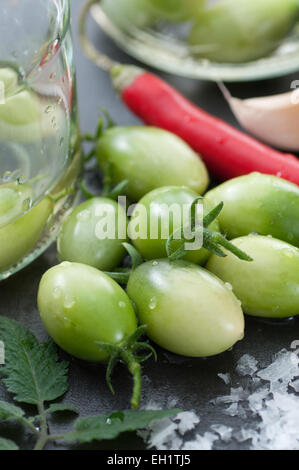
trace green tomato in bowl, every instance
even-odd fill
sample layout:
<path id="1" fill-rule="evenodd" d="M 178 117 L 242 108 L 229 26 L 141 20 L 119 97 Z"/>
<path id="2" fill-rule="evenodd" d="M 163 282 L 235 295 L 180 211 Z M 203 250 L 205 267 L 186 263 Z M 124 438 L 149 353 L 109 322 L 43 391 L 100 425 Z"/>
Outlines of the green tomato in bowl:
<path id="1" fill-rule="evenodd" d="M 38 306 L 41 318 L 46 329 L 55 342 L 64 350 L 77 358 L 89 361 L 104 363 L 109 360 L 109 354 L 101 349 L 95 342 L 101 342 L 118 345 L 125 341 L 137 329 L 137 322 L 134 309 L 126 293 L 117 283 L 100 271 L 93 267 L 77 263 L 64 262 L 48 270 L 43 276 L 39 285 L 38 298 Z"/>
<path id="2" fill-rule="evenodd" d="M 244 312 L 249 315 L 272 318 L 280 318 L 291 317 L 299 314 L 299 249 L 289 244 L 271 237 L 256 235 L 250 235 L 233 240 L 234 245 L 247 252 L 254 260 L 249 263 L 245 263 L 228 253 L 226 258 L 220 258 L 213 255 L 207 263 L 207 269 L 224 281 L 231 284 L 234 293 L 241 301 Z"/>
<path id="3" fill-rule="evenodd" d="M 263 235 L 271 235 L 275 238 L 280 239 L 299 247 L 299 190 L 298 186 L 283 179 L 274 176 L 257 173 L 251 173 L 251 174 L 235 178 L 224 183 L 206 193 L 205 198 L 213 207 L 224 201 L 224 206 L 218 218 L 221 231 L 227 235 L 229 239 L 247 235 L 253 232 Z"/>
<path id="4" fill-rule="evenodd" d="M 190 215 L 191 205 L 198 196 L 196 193 L 187 188 L 183 187 L 170 186 L 156 189 L 147 194 L 139 201 L 134 210 L 131 217 L 128 228 L 128 233 L 135 247 L 145 259 L 165 258 L 167 256 L 166 249 L 166 244 L 168 237 L 182 226 L 189 227 L 191 222 Z M 191 250 L 183 259 L 199 264 L 204 264 L 210 256 L 210 252 L 204 248 L 197 250 Z M 208 214 L 213 207 L 203 199 L 202 202 L 203 216 Z M 215 231 L 219 231 L 219 226 L 216 218 L 209 228 Z"/>
<path id="5" fill-rule="evenodd" d="M 280 43 L 291 31 L 299 17 L 299 8 L 297 0 L 221 0 L 214 5 L 200 11 L 190 33 L 189 42 L 193 52 L 199 56 L 217 62 L 238 63 L 252 61 L 263 57 L 274 51 Z"/>
<path id="6" fill-rule="evenodd" d="M 209 177 L 206 167 L 200 158 L 182 139 L 167 131 L 155 127 L 137 126 L 114 127 L 105 131 L 97 142 L 96 151 L 100 168 L 105 173 L 111 170 L 112 183 L 117 184 L 124 180 L 128 181 L 126 193 L 130 200 L 136 201 L 152 190 L 164 186 L 185 186 L 199 194 L 204 193 L 209 183 Z"/>
<path id="7" fill-rule="evenodd" d="M 101 3 L 101 7 L 103 10 L 113 22 L 121 27 L 129 27 L 136 26 L 140 28 L 150 26 L 154 21 L 156 17 L 152 8 L 148 0 L 103 0 Z"/>
<path id="8" fill-rule="evenodd" d="M 148 2 L 152 7 L 156 13 L 159 18 L 171 22 L 179 22 L 188 20 L 195 16 L 201 9 L 205 3 L 205 0 L 148 0 Z"/>
<path id="9" fill-rule="evenodd" d="M 113 200 L 102 197 L 95 197 L 83 203 L 74 210 L 65 220 L 60 230 L 57 242 L 58 256 L 60 261 L 68 261 L 86 264 L 105 271 L 109 271 L 115 268 L 120 264 L 126 253 L 122 243 L 127 241 L 127 218 L 125 210 Z M 120 227 L 122 234 L 118 233 L 118 227 Z M 106 231 L 111 228 L 111 235 Z M 99 233 L 103 227 L 103 234 Z M 106 223 L 111 225 L 106 227 Z"/>
<path id="10" fill-rule="evenodd" d="M 48 196 L 40 202 L 34 207 L 28 210 L 32 196 L 32 190 L 30 186 L 25 184 L 12 183 L 0 186 L 0 271 L 4 271 L 21 260 L 24 256 L 32 250 L 41 236 L 45 228 L 47 222 L 53 211 L 54 204 Z"/>
<path id="11" fill-rule="evenodd" d="M 218 278 L 199 266 L 182 260 L 173 262 L 164 259 L 146 262 L 134 270 L 130 277 L 127 288 L 127 293 L 136 306 L 140 322 L 147 325 L 147 336 L 160 346 L 176 354 L 192 357 L 202 357 L 216 355 L 229 349 L 244 336 L 244 316 L 239 302 L 228 286 Z"/>

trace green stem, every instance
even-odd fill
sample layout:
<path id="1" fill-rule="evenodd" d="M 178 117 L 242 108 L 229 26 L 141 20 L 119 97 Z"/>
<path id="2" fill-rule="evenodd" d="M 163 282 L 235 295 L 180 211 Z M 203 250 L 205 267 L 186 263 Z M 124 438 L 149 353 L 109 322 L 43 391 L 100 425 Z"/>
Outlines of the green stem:
<path id="1" fill-rule="evenodd" d="M 123 350 L 121 353 L 121 357 L 123 361 L 127 364 L 129 370 L 133 377 L 133 389 L 131 398 L 131 402 L 132 408 L 136 409 L 139 407 L 141 395 L 141 367 L 140 363 L 136 361 L 133 353 L 127 350 Z"/>
<path id="2" fill-rule="evenodd" d="M 104 272 L 105 274 L 115 281 L 120 284 L 125 285 L 128 283 L 131 274 L 131 270 L 126 271 L 128 272 Z"/>
<path id="3" fill-rule="evenodd" d="M 39 437 L 34 448 L 34 450 L 43 450 L 43 449 L 47 443 L 49 438 L 46 414 L 43 401 L 42 402 L 38 404 L 38 410 L 40 418 L 40 426 Z"/>
<path id="4" fill-rule="evenodd" d="M 241 250 L 235 245 L 231 243 L 222 235 L 220 233 L 214 232 L 211 237 L 212 241 L 224 247 L 225 248 L 241 260 L 250 262 L 254 260 L 253 259 L 243 251 Z"/>
<path id="5" fill-rule="evenodd" d="M 67 433 L 65 434 L 49 435 L 48 437 L 48 441 L 53 441 L 64 440 L 65 438 L 68 434 L 73 434 L 71 433 Z"/>
<path id="6" fill-rule="evenodd" d="M 20 417 L 20 422 L 26 427 L 32 431 L 35 435 L 39 436 L 39 432 L 33 424 L 25 418 L 23 416 L 21 419 Z"/>

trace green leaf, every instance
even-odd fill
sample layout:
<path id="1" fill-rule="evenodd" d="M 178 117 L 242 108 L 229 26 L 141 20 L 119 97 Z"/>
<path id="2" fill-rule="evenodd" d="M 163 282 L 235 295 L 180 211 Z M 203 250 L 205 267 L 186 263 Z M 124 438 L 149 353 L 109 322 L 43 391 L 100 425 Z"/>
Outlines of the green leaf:
<path id="1" fill-rule="evenodd" d="M 122 243 L 123 247 L 125 248 L 129 255 L 131 259 L 133 271 L 135 269 L 144 262 L 143 258 L 136 248 L 132 245 L 128 243 Z"/>
<path id="2" fill-rule="evenodd" d="M 7 439 L 1 438 L 0 439 L 0 451 L 3 450 L 9 450 L 13 451 L 15 450 L 19 450 L 19 447 L 12 441 Z"/>
<path id="3" fill-rule="evenodd" d="M 52 401 L 64 394 L 68 388 L 67 381 L 67 376 L 68 364 L 65 362 L 58 362 L 56 347 L 52 341 L 40 344 L 32 333 L 20 324 L 12 320 L 5 317 L 0 317 L 0 339 L 5 343 L 6 363 L 0 370 L 4 377 L 3 382 L 9 391 L 15 395 L 14 400 L 20 402 L 28 403 L 37 405 L 45 401 Z"/>
<path id="4" fill-rule="evenodd" d="M 145 428 L 153 421 L 178 414 L 182 410 L 176 409 L 164 410 L 159 411 L 145 410 L 133 411 L 135 410 L 129 410 L 112 414 L 107 414 L 99 416 L 83 418 L 78 418 L 75 424 L 75 431 L 64 436 L 64 440 L 71 442 L 76 441 L 82 443 L 88 443 L 94 440 L 109 440 L 114 439 L 120 435 L 121 433 L 140 430 Z"/>
<path id="5" fill-rule="evenodd" d="M 67 404 L 63 404 L 63 403 L 61 404 L 51 404 L 47 410 L 46 409 L 46 413 L 66 412 L 70 412 L 72 413 L 79 414 L 79 412 L 75 406 Z"/>
<path id="6" fill-rule="evenodd" d="M 0 420 L 9 421 L 18 420 L 24 416 L 24 412 L 21 408 L 6 402 L 2 401 L 0 401 Z"/>

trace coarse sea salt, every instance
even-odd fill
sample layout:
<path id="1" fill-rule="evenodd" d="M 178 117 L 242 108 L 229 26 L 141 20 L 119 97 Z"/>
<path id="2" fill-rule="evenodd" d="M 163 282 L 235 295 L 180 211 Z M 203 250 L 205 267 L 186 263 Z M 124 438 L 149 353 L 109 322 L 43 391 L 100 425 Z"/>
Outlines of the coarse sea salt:
<path id="1" fill-rule="evenodd" d="M 238 361 L 235 372 L 247 382 L 244 386 L 231 387 L 229 394 L 217 397 L 210 402 L 216 407 L 217 420 L 222 413 L 223 420 L 228 419 L 233 420 L 234 425 L 230 420 L 230 426 L 211 422 L 204 433 L 199 433 L 196 428 L 200 421 L 200 417 L 193 411 L 183 412 L 172 418 L 166 418 L 160 421 L 152 423 L 146 430 L 139 433 L 147 444 L 148 448 L 155 448 L 159 450 L 211 450 L 220 443 L 225 444 L 231 443 L 236 447 L 241 444 L 253 450 L 299 450 L 299 398 L 297 394 L 299 390 L 299 374 L 298 359 L 294 353 L 285 349 L 273 356 L 273 361 L 268 367 L 260 368 L 257 361 L 253 356 L 245 355 Z M 231 374 L 217 374 L 227 385 L 231 383 Z M 156 403 L 151 401 L 146 408 L 163 409 Z M 176 404 L 180 401 L 172 398 L 171 402 Z M 246 377 L 251 377 L 247 381 Z"/>
<path id="2" fill-rule="evenodd" d="M 217 374 L 220 379 L 224 381 L 223 382 L 227 385 L 230 383 L 231 383 L 231 377 L 229 373 L 223 374 L 225 373 L 219 373 Z"/>
<path id="3" fill-rule="evenodd" d="M 257 367 L 258 362 L 254 357 L 247 354 L 243 356 L 242 356 L 237 365 L 236 370 L 237 373 L 242 376 L 248 376 L 246 375 L 252 376 L 258 369 L 258 365 Z"/>

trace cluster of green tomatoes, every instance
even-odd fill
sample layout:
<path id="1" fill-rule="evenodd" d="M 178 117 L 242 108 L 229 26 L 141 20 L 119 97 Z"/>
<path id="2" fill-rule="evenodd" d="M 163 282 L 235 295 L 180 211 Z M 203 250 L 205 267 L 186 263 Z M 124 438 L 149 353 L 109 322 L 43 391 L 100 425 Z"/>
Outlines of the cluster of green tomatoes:
<path id="1" fill-rule="evenodd" d="M 174 203 L 192 208 L 200 198 L 203 204 L 203 247 L 194 251 L 185 251 L 177 240 L 174 247 L 162 238 L 151 239 L 149 228 L 145 238 L 131 240 L 127 237 L 111 239 L 99 239 L 95 234 L 101 206 L 109 207 L 128 224 L 128 234 L 135 212 L 127 219 L 126 210 L 111 198 L 117 191 L 91 197 L 74 210 L 63 223 L 58 239 L 58 255 L 61 263 L 45 273 L 39 286 L 38 305 L 43 323 L 55 342 L 63 349 L 78 358 L 96 362 L 108 362 L 107 377 L 109 384 L 111 372 L 118 359 L 126 362 L 134 377 L 133 405 L 138 406 L 140 391 L 140 363 L 148 356 L 134 354 L 140 349 L 152 349 L 151 344 L 137 342 L 143 332 L 156 344 L 176 354 L 192 357 L 212 356 L 227 350 L 244 337 L 244 314 L 273 318 L 291 317 L 299 313 L 299 190 L 297 186 L 277 177 L 255 173 L 228 181 L 208 191 L 209 177 L 206 167 L 198 155 L 178 137 L 164 130 L 148 127 L 115 127 L 105 130 L 96 143 L 96 155 L 101 170 L 108 175 L 110 188 L 118 187 L 130 201 L 158 208 L 150 215 L 161 225 L 166 214 L 165 210 Z M 171 235 L 181 228 L 171 216 L 168 221 Z M 132 266 L 126 268 L 123 263 L 127 250 L 132 257 Z M 139 223 L 149 227 L 145 216 Z"/>
<path id="2" fill-rule="evenodd" d="M 229 62 L 234 63 L 251 61 L 267 55 L 274 51 L 280 43 L 290 32 L 299 18 L 299 4 L 297 0 L 214 0 L 213 2 L 204 0 L 102 0 L 103 10 L 121 27 L 136 26 L 140 28 L 149 27 L 154 27 L 157 22 L 162 20 L 173 23 L 190 21 L 191 26 L 187 40 L 191 51 L 200 57 L 217 62 Z"/>

